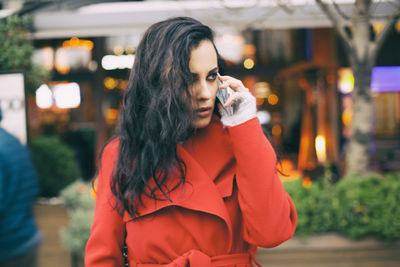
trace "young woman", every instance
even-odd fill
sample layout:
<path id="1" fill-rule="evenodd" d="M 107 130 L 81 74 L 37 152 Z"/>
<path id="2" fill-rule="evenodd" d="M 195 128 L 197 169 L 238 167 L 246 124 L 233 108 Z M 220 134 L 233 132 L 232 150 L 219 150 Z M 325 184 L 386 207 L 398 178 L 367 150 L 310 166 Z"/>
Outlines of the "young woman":
<path id="1" fill-rule="evenodd" d="M 147 30 L 136 52 L 135 62 L 126 91 L 117 136 L 105 148 L 102 154 L 99 175 L 94 219 L 85 254 L 85 266 L 124 266 L 123 247 L 127 246 L 127 259 L 131 267 L 142 266 L 210 267 L 215 266 L 253 266 L 258 246 L 274 247 L 293 236 L 296 225 L 296 213 L 294 205 L 284 189 L 276 173 L 276 156 L 257 119 L 255 99 L 241 81 L 228 76 L 218 76 L 219 59 L 210 28 L 191 18 L 179 17 L 156 23 Z M 229 90 L 230 94 L 223 106 L 216 96 L 220 80 L 220 90 Z"/>

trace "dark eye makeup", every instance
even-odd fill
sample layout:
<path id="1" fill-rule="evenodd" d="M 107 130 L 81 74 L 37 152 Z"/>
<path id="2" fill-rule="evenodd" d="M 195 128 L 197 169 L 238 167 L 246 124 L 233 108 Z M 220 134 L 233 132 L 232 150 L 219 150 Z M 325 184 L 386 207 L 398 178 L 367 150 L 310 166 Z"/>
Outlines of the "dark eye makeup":
<path id="1" fill-rule="evenodd" d="M 213 81 L 217 79 L 217 72 L 213 73 L 212 73 L 208 75 L 207 80 L 209 81 Z"/>
<path id="2" fill-rule="evenodd" d="M 217 79 L 218 73 L 218 67 L 217 67 L 215 68 L 214 68 L 208 72 L 206 80 L 209 81 L 215 81 Z M 192 74 L 192 78 L 194 82 L 198 80 L 199 75 L 196 73 L 190 73 Z"/>

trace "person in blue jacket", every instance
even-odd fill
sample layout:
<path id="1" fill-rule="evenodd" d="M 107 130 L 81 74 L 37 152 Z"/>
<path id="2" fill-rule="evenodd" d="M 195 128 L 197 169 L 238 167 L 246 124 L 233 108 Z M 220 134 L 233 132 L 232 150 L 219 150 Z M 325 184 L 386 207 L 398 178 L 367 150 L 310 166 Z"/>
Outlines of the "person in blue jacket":
<path id="1" fill-rule="evenodd" d="M 32 163 L 28 149 L 20 143 L 18 139 L 0 127 L 0 266 L 5 267 L 38 267 L 38 249 L 42 236 L 36 225 L 33 210 L 35 198 L 39 191 L 39 186 L 36 172 Z M 2 113 L 0 108 L 0 123 L 2 118 Z"/>

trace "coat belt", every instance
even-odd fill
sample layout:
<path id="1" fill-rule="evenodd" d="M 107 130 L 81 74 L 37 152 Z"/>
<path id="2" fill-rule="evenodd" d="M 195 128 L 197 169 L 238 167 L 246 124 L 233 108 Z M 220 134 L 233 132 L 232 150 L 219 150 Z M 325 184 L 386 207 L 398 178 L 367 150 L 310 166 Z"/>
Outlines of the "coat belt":
<path id="1" fill-rule="evenodd" d="M 187 266 L 194 267 L 252 267 L 251 261 L 251 257 L 249 253 L 232 254 L 220 255 L 211 257 L 202 252 L 198 250 L 191 250 L 186 253 L 178 257 L 170 263 L 166 264 L 141 264 L 133 262 L 130 262 L 130 267 L 189 267 Z"/>

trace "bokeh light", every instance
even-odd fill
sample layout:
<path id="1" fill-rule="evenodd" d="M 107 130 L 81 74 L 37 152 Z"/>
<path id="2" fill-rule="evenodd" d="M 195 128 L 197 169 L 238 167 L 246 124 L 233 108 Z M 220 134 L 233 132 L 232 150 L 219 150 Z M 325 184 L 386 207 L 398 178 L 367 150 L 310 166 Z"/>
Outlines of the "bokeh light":
<path id="1" fill-rule="evenodd" d="M 81 102 L 80 89 L 79 84 L 75 83 L 61 83 L 59 84 L 58 84 L 53 87 L 55 102 L 56 102 L 56 106 L 63 109 L 80 107 L 79 106 Z"/>
<path id="2" fill-rule="evenodd" d="M 251 69 L 253 68 L 255 64 L 253 59 L 249 58 L 245 59 L 245 60 L 243 64 L 246 69 Z"/>
<path id="3" fill-rule="evenodd" d="M 53 105 L 53 95 L 51 90 L 46 84 L 42 84 L 36 91 L 36 105 L 40 108 L 44 109 L 49 108 Z"/>
<path id="4" fill-rule="evenodd" d="M 279 99 L 277 95 L 275 94 L 270 94 L 268 97 L 268 103 L 271 105 L 276 105 L 278 103 Z"/>

